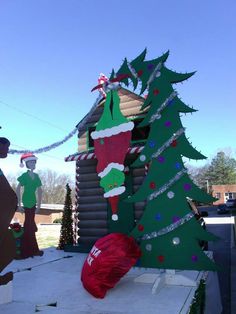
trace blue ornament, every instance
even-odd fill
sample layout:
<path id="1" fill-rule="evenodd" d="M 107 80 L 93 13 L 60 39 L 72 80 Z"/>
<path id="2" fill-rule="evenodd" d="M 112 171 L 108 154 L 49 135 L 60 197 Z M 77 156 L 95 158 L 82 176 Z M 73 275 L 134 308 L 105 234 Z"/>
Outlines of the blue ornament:
<path id="1" fill-rule="evenodd" d="M 156 221 L 157 220 L 161 220 L 161 214 L 159 213 L 158 212 L 155 216 Z"/>
<path id="2" fill-rule="evenodd" d="M 177 169 L 181 169 L 181 163 L 177 162 L 175 164 L 175 168 Z"/>
<path id="3" fill-rule="evenodd" d="M 153 140 L 150 140 L 148 144 L 150 148 L 154 148 L 156 144 L 157 143 Z"/>
<path id="4" fill-rule="evenodd" d="M 172 106 L 175 100 L 173 99 L 168 102 L 168 106 Z"/>

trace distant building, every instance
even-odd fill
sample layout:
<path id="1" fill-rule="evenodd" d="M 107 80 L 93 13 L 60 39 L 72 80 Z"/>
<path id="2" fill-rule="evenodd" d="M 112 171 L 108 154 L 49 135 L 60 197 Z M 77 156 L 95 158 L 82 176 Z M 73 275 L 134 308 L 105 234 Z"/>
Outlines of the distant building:
<path id="1" fill-rule="evenodd" d="M 62 217 L 64 206 L 65 205 L 55 204 L 42 204 L 41 207 L 39 214 L 36 214 L 35 216 L 35 220 L 36 224 L 49 224 L 53 223 L 55 219 L 63 218 Z M 23 225 L 25 215 L 22 213 L 18 211 L 17 211 L 14 216 L 12 221 L 16 221 Z"/>
<path id="2" fill-rule="evenodd" d="M 224 203 L 229 199 L 236 199 L 236 184 L 232 185 L 212 185 L 211 187 L 212 195 L 217 198 L 218 198 L 218 201 L 217 201 L 212 204 L 216 205 Z"/>

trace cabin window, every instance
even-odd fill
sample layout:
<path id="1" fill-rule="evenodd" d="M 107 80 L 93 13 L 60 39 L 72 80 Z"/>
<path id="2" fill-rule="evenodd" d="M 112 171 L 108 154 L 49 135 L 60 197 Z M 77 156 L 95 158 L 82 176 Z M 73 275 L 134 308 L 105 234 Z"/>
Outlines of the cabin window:
<path id="1" fill-rule="evenodd" d="M 87 148 L 88 150 L 94 148 L 94 141 L 91 136 L 91 133 L 95 131 L 96 126 L 94 125 L 88 127 L 87 138 Z"/>
<path id="2" fill-rule="evenodd" d="M 135 125 L 133 131 L 132 129 L 132 133 L 131 142 L 132 144 L 145 142 L 148 136 L 150 129 L 150 127 L 148 126 L 138 128 L 139 123 L 144 119 L 139 117 L 132 120 L 133 121 Z M 87 149 L 93 149 L 94 147 L 94 141 L 91 136 L 91 134 L 94 130 L 95 132 L 96 125 L 92 125 L 88 127 L 87 136 Z"/>
<path id="3" fill-rule="evenodd" d="M 139 117 L 133 120 L 135 126 L 132 132 L 132 136 L 131 140 L 133 144 L 136 143 L 141 142 L 145 142 L 148 136 L 150 129 L 149 125 L 147 126 L 142 127 L 138 127 L 138 126 L 141 122 L 144 119 Z"/>

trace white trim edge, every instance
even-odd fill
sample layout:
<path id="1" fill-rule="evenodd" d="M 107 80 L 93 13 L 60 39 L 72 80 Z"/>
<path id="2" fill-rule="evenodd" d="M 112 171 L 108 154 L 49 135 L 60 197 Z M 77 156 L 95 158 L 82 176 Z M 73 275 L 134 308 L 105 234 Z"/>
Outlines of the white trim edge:
<path id="1" fill-rule="evenodd" d="M 102 178 L 108 174 L 112 169 L 116 169 L 122 171 L 124 170 L 124 165 L 117 163 L 112 162 L 106 166 L 103 171 L 102 171 L 97 175 Z"/>
<path id="2" fill-rule="evenodd" d="M 97 131 L 92 132 L 91 135 L 92 139 L 97 139 L 101 138 L 110 137 L 114 135 L 116 135 L 122 132 L 130 131 L 134 128 L 134 124 L 131 120 L 130 122 L 123 123 L 117 126 L 111 127 L 112 128 L 107 128 L 103 130 Z"/>
<path id="3" fill-rule="evenodd" d="M 122 194 L 126 190 L 124 186 L 120 186 L 122 187 L 118 187 L 113 189 L 109 191 L 104 194 L 104 197 L 107 198 Z"/>

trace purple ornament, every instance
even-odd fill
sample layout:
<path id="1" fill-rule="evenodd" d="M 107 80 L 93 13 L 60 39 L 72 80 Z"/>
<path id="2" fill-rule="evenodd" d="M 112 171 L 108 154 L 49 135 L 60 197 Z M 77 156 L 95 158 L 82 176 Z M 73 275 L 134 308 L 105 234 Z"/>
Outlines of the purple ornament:
<path id="1" fill-rule="evenodd" d="M 151 63 L 147 65 L 148 70 L 150 71 L 154 68 L 154 64 L 151 64 Z"/>
<path id="2" fill-rule="evenodd" d="M 166 127 L 170 127 L 171 125 L 171 121 L 166 121 L 165 124 Z"/>
<path id="3" fill-rule="evenodd" d="M 158 162 L 163 163 L 165 160 L 166 159 L 162 156 L 160 156 L 156 159 L 158 159 Z"/>
<path id="4" fill-rule="evenodd" d="M 186 183 L 185 185 L 184 183 L 184 190 L 188 191 L 191 190 L 191 186 L 192 188 L 191 184 Z"/>
<path id="5" fill-rule="evenodd" d="M 197 262 L 198 258 L 196 255 L 192 255 L 191 259 L 192 259 L 193 262 Z"/>
<path id="6" fill-rule="evenodd" d="M 173 216 L 172 220 L 173 222 L 174 223 L 180 220 L 180 217 L 176 216 Z"/>

